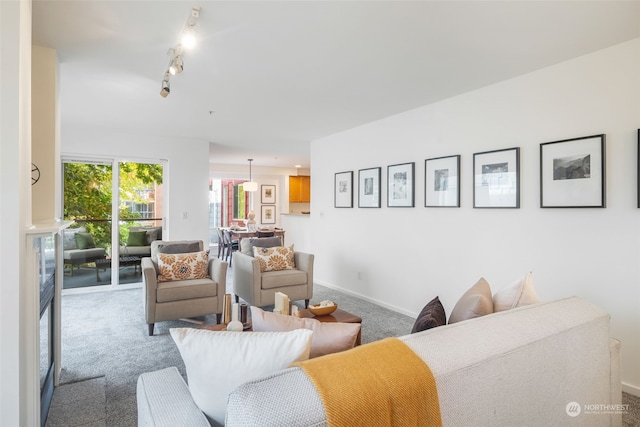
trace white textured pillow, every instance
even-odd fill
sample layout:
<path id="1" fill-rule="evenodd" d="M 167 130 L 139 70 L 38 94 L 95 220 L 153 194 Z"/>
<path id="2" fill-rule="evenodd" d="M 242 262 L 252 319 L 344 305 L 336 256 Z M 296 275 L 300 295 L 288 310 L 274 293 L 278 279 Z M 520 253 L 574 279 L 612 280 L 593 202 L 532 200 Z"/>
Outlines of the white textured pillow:
<path id="1" fill-rule="evenodd" d="M 313 331 L 310 353 L 310 358 L 318 357 L 324 355 L 338 352 L 348 350 L 354 347 L 359 332 L 361 327 L 360 323 L 337 323 L 321 322 L 312 318 L 300 318 L 288 315 L 284 315 L 265 311 L 257 307 L 251 306 L 252 327 L 254 331 L 289 331 L 297 329 L 308 329 Z"/>
<path id="2" fill-rule="evenodd" d="M 540 301 L 533 284 L 532 272 L 529 272 L 526 276 L 515 281 L 510 285 L 502 289 L 493 295 L 493 300 L 494 312 L 505 311 L 516 307 L 538 303 Z"/>
<path id="3" fill-rule="evenodd" d="M 455 323 L 461 321 L 470 319 L 493 313 L 493 301 L 490 287 L 488 283 L 484 278 L 480 278 L 477 283 L 464 293 L 454 307 L 449 318 L 449 324 Z"/>
<path id="4" fill-rule="evenodd" d="M 241 384 L 279 370 L 287 368 L 296 362 L 308 360 L 312 331 L 303 329 L 287 332 L 235 332 L 223 331 L 219 332 L 192 328 L 171 328 L 170 332 L 179 350 L 186 367 L 189 389 L 196 404 L 207 416 L 219 424 L 224 426 L 226 407 L 229 393 Z"/>

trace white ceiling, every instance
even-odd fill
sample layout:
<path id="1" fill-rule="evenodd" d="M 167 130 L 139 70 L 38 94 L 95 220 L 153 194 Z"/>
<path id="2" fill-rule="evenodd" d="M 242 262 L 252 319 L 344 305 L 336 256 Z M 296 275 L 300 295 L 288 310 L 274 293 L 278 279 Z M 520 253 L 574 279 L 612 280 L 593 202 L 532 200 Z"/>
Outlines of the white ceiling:
<path id="1" fill-rule="evenodd" d="M 309 166 L 309 144 L 312 140 L 542 68 L 640 36 L 640 1 L 209 1 L 77 1 L 33 0 L 33 43 L 57 49 L 60 65 L 62 134 L 73 128 L 93 133 L 171 136 L 179 141 L 210 141 L 213 163 L 246 164 L 247 158 L 255 158 L 254 166 Z M 197 48 L 184 55 L 184 72 L 171 78 L 171 93 L 166 99 L 160 96 L 161 81 L 168 64 L 167 49 L 174 47 L 193 5 L 201 7 Z"/>

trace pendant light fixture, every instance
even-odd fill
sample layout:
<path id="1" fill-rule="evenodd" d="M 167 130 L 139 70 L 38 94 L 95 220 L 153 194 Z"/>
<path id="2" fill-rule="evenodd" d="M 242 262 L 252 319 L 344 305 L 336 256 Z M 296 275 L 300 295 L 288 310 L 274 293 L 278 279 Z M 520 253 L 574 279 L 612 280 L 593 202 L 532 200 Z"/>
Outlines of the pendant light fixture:
<path id="1" fill-rule="evenodd" d="M 252 181 L 251 167 L 251 163 L 254 159 L 248 159 L 249 163 L 250 173 L 249 181 L 243 183 L 243 188 L 245 192 L 253 192 L 257 191 L 258 187 L 258 186 L 257 182 Z"/>

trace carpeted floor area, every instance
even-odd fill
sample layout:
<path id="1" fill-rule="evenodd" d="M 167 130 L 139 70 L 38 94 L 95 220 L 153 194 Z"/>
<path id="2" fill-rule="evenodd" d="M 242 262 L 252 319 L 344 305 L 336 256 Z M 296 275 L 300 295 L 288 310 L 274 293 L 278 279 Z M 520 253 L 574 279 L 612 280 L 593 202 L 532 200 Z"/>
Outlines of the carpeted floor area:
<path id="1" fill-rule="evenodd" d="M 53 400 L 47 423 L 48 427 L 72 427 L 76 426 L 95 427 L 132 427 L 137 425 L 136 380 L 141 373 L 176 365 L 184 376 L 184 366 L 178 350 L 169 334 L 169 329 L 175 327 L 199 327 L 192 323 L 181 321 L 161 322 L 156 325 L 154 336 L 149 338 L 142 311 L 142 289 L 129 289 L 112 292 L 101 292 L 67 295 L 62 297 L 62 366 L 61 385 L 55 389 Z M 315 285 L 313 303 L 328 299 L 335 301 L 342 308 L 363 318 L 362 342 L 367 343 L 387 337 L 404 335 L 410 332 L 414 319 L 325 287 Z M 640 426 L 640 398 L 624 393 L 622 402 L 631 406 L 623 416 L 623 426 Z M 215 324 L 215 314 L 199 319 L 207 323 Z M 231 278 L 226 289 L 231 290 Z"/>

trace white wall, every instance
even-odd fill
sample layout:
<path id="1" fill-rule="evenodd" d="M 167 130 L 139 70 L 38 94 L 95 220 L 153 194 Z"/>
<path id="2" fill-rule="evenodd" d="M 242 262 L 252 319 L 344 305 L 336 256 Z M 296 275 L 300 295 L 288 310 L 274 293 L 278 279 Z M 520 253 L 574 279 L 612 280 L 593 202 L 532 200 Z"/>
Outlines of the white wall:
<path id="1" fill-rule="evenodd" d="M 531 270 L 539 295 L 545 301 L 577 294 L 611 313 L 611 334 L 622 341 L 622 373 L 625 390 L 640 394 L 640 312 L 640 211 L 637 207 L 637 130 L 640 126 L 640 38 L 630 42 L 466 94 L 327 137 L 312 143 L 312 244 L 316 255 L 315 278 L 319 283 L 337 287 L 413 316 L 430 300 L 439 294 L 448 315 L 460 296 L 481 277 L 485 277 L 495 292 Z M 539 204 L 539 143 L 606 133 L 607 209 L 540 209 Z M 474 209 L 472 197 L 472 153 L 518 146 L 521 150 L 521 209 Z M 461 208 L 424 208 L 424 159 L 457 154 L 461 155 Z M 333 207 L 334 173 L 353 170 L 356 182 L 358 169 L 382 166 L 382 209 L 337 209 Z M 416 208 L 386 208 L 386 167 L 390 164 L 416 162 Z M 354 186 L 357 207 L 357 181 Z"/>
<path id="2" fill-rule="evenodd" d="M 200 239 L 208 243 L 208 216 L 209 212 L 208 197 L 209 164 L 208 160 L 209 150 L 208 141 L 185 141 L 125 134 L 113 135 L 106 135 L 97 131 L 85 132 L 75 129 L 66 129 L 62 127 L 61 156 L 66 157 L 98 157 L 120 158 L 130 161 L 151 161 L 161 159 L 168 160 L 168 178 L 163 187 L 165 192 L 164 207 L 169 210 L 165 212 L 167 232 L 162 238 L 171 240 Z M 186 211 L 187 219 L 182 218 Z"/>

